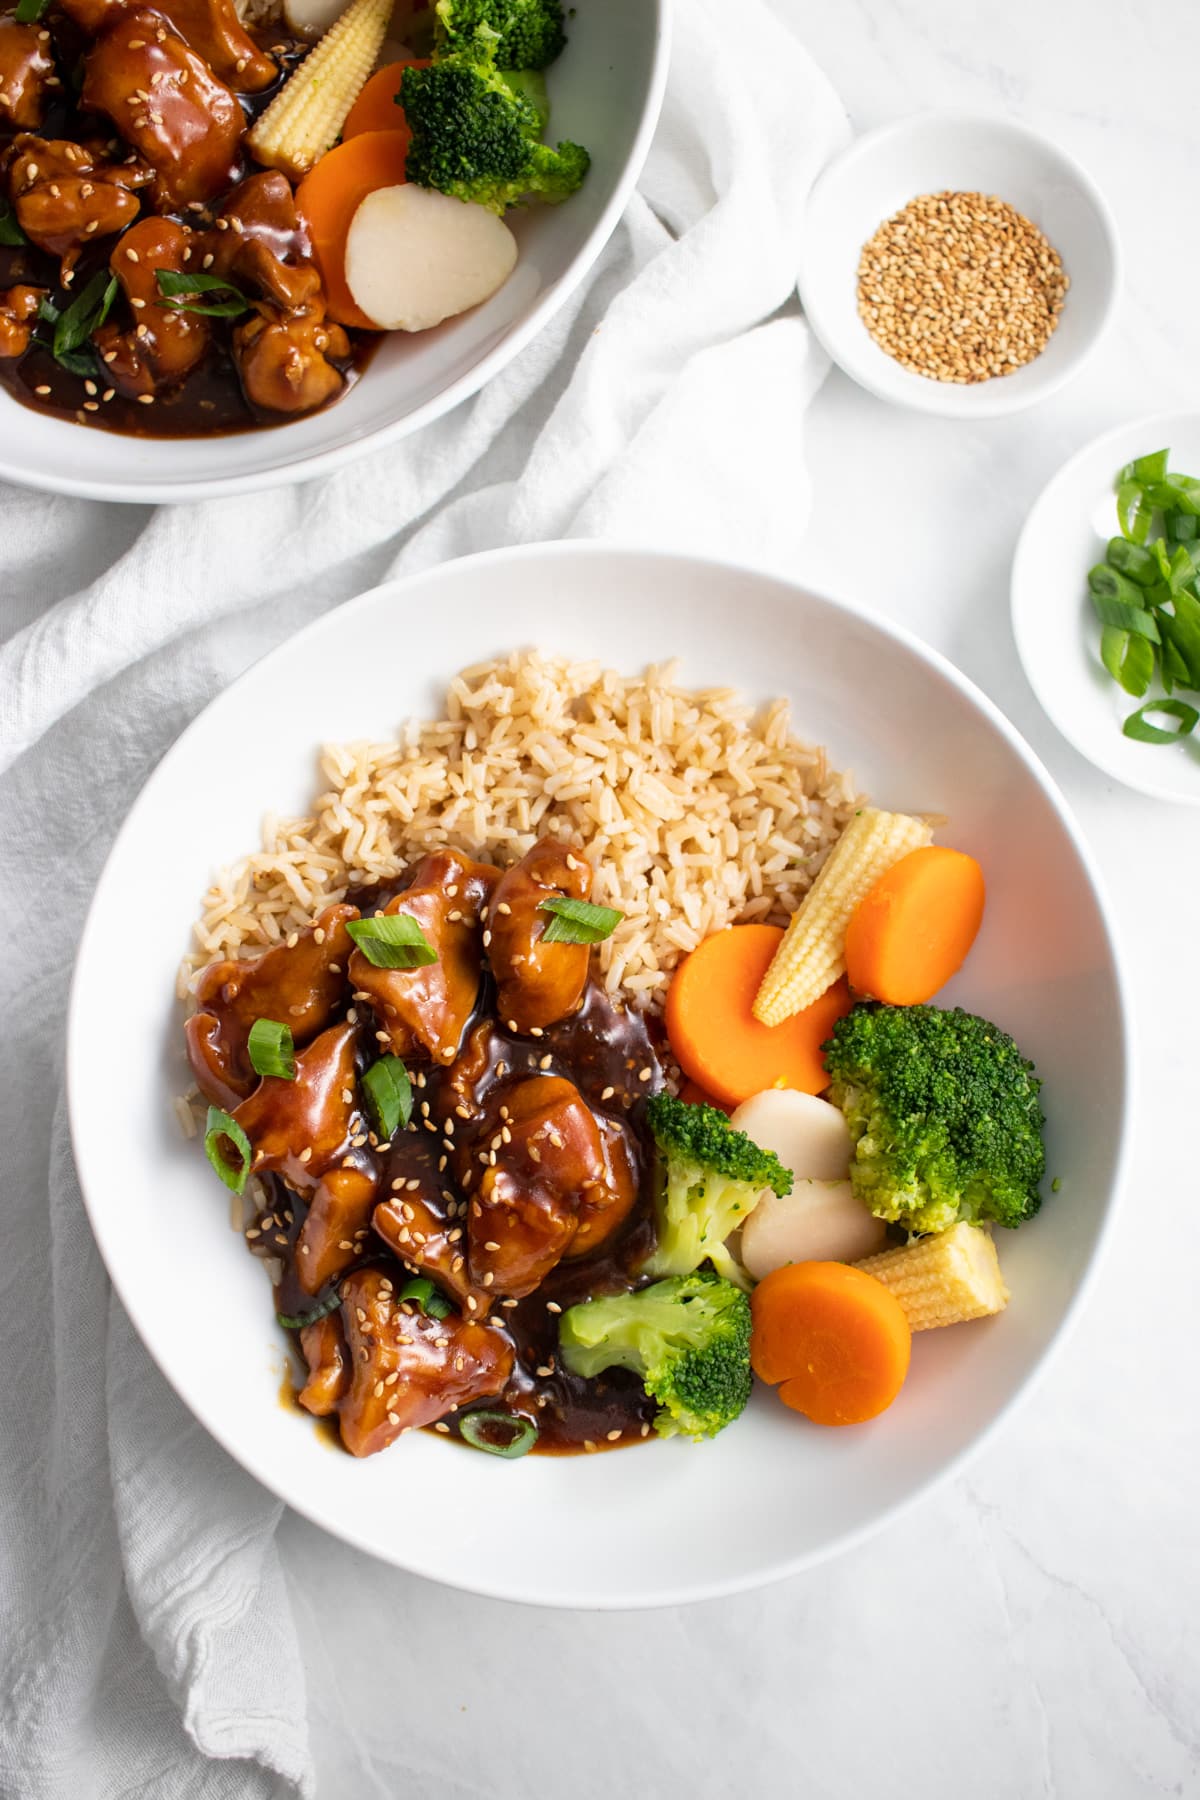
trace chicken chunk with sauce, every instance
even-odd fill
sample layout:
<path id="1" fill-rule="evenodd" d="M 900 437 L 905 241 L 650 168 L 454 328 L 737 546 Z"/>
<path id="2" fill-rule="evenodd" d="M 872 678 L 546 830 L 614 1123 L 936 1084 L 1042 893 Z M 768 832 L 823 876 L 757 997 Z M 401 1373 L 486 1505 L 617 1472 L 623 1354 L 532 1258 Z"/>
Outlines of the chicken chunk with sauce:
<path id="1" fill-rule="evenodd" d="M 19 226 L 35 245 L 62 260 L 68 269 L 85 246 L 111 236 L 131 224 L 140 211 L 137 191 L 151 180 L 151 172 L 135 160 L 115 164 L 80 144 L 23 133 L 14 140 L 9 167 L 9 185 Z"/>
<path id="2" fill-rule="evenodd" d="M 395 1055 L 409 1057 L 422 1051 L 441 1062 L 453 1061 L 476 1005 L 482 973 L 481 912 L 499 877 L 498 871 L 448 849 L 426 856 L 417 866 L 412 885 L 385 905 L 384 915 L 404 913 L 414 918 L 437 955 L 437 961 L 411 970 L 376 968 L 359 948 L 349 964 L 355 991 L 367 994 Z"/>
<path id="3" fill-rule="evenodd" d="M 21 24 L 10 14 L 0 17 L 0 123 L 17 130 L 34 129 L 42 123 L 51 93 L 61 86 L 53 58 L 51 34 L 42 23 Z"/>
<path id="4" fill-rule="evenodd" d="M 240 22 L 233 0 L 158 0 L 153 10 L 163 17 L 194 52 L 206 62 L 213 73 L 237 92 L 254 93 L 272 85 L 280 73 L 274 60 L 256 45 Z M 138 0 L 58 0 L 63 9 L 90 37 L 99 34 L 123 13 L 137 8 Z"/>
<path id="5" fill-rule="evenodd" d="M 498 1295 L 518 1297 L 533 1291 L 563 1257 L 573 1253 L 579 1232 L 586 1234 L 577 1252 L 595 1247 L 627 1216 L 636 1196 L 636 1175 L 619 1130 L 605 1131 L 572 1082 L 560 1076 L 540 1075 L 502 1082 L 492 1093 L 482 1116 L 453 1135 L 452 1166 L 468 1197 L 468 1269 L 473 1283 Z"/>
<path id="6" fill-rule="evenodd" d="M 309 1369 L 308 1380 L 297 1395 L 298 1403 L 314 1416 L 323 1417 L 335 1413 L 350 1384 L 349 1354 L 339 1312 L 335 1311 L 301 1329 L 299 1336 L 302 1351 Z"/>
<path id="7" fill-rule="evenodd" d="M 198 1011 L 185 1024 L 189 1060 L 201 1092 L 213 1103 L 228 1109 L 250 1095 L 258 1079 L 247 1054 L 248 1035 L 257 1018 L 265 1018 L 287 1025 L 296 1045 L 304 1045 L 331 1023 L 345 994 L 347 966 L 353 945 L 345 924 L 359 916 L 357 908 L 338 903 L 325 909 L 310 926 L 297 934 L 295 943 L 282 944 L 253 959 L 217 961 L 202 971 L 194 992 Z"/>
<path id="8" fill-rule="evenodd" d="M 379 1187 L 378 1178 L 369 1168 L 351 1165 L 331 1168 L 320 1179 L 310 1199 L 308 1210 L 296 1240 L 294 1267 L 299 1287 L 312 1297 L 350 1266 L 361 1252 L 362 1238 L 368 1233 Z"/>
<path id="9" fill-rule="evenodd" d="M 25 285 L 18 285 L 0 294 L 0 358 L 20 356 L 28 346 L 45 290 Z"/>
<path id="10" fill-rule="evenodd" d="M 146 216 L 128 229 L 112 253 L 109 265 L 128 301 L 134 322 L 127 330 L 110 321 L 95 331 L 93 340 L 114 387 L 128 395 L 152 395 L 178 385 L 205 355 L 211 336 L 207 318 L 164 304 L 157 278 L 159 270 L 185 271 L 193 244 L 192 234 L 176 220 Z"/>
<path id="11" fill-rule="evenodd" d="M 289 1185 L 301 1192 L 316 1188 L 324 1175 L 351 1152 L 353 1136 L 367 1137 L 355 1093 L 357 1027 L 344 1023 L 330 1027 L 295 1057 L 295 1080 L 269 1076 L 262 1079 L 253 1093 L 232 1111 L 251 1144 L 253 1173 L 278 1172 Z"/>
<path id="12" fill-rule="evenodd" d="M 86 57 L 82 105 L 107 114 L 123 137 L 154 172 L 155 203 L 167 212 L 210 200 L 230 186 L 238 174 L 244 116 L 235 96 L 157 10 L 121 10 L 100 34 Z"/>
<path id="13" fill-rule="evenodd" d="M 511 1375 L 514 1359 L 513 1346 L 499 1330 L 451 1315 L 435 1320 L 410 1302 L 398 1303 L 391 1278 L 377 1268 L 365 1268 L 346 1277 L 341 1286 L 341 1318 L 351 1366 L 350 1387 L 337 1404 L 342 1440 L 349 1452 L 362 1458 L 385 1448 L 407 1430 L 434 1422 L 466 1404 L 501 1392 Z"/>
<path id="14" fill-rule="evenodd" d="M 588 899 L 592 884 L 592 870 L 582 850 L 544 838 L 500 878 L 489 911 L 489 960 L 498 987 L 498 1015 L 520 1032 L 540 1031 L 577 1010 L 587 984 L 590 946 L 546 941 L 545 932 L 553 916 L 539 909 L 544 901 L 555 898 Z"/>

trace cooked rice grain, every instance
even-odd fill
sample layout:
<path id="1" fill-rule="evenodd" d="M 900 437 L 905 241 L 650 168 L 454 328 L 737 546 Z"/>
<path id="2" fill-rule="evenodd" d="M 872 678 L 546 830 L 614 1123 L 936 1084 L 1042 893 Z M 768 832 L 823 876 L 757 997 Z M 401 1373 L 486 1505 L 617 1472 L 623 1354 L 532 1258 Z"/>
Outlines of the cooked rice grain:
<path id="1" fill-rule="evenodd" d="M 584 845 L 595 872 L 593 899 L 619 907 L 626 917 L 597 953 L 605 984 L 648 1010 L 660 1010 L 673 968 L 702 938 L 737 921 L 787 922 L 859 800 L 848 777 L 830 768 L 824 751 L 791 736 L 787 704 L 779 699 L 755 713 L 731 689 L 689 690 L 678 687 L 673 661 L 632 680 L 593 664 L 523 652 L 464 670 L 450 683 L 443 720 L 408 723 L 395 741 L 326 746 L 319 763 L 327 787 L 306 819 L 265 819 L 262 849 L 223 872 L 206 895 L 185 977 L 215 956 L 243 954 L 278 943 L 353 885 L 391 877 L 425 851 L 449 846 L 503 865 L 519 859 L 544 834 Z"/>

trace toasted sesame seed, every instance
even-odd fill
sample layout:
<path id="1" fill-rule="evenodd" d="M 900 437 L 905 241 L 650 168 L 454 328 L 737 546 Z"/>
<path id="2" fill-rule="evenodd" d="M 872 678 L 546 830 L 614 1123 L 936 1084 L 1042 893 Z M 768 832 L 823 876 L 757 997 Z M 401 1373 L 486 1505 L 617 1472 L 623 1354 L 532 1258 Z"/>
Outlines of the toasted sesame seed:
<path id="1" fill-rule="evenodd" d="M 50 394 L 52 390 L 49 384 L 40 384 L 35 389 L 35 393 L 40 396 L 45 396 Z"/>
<path id="2" fill-rule="evenodd" d="M 553 1369 L 547 1365 L 539 1365 L 535 1371 L 536 1375 L 540 1378 L 547 1378 L 553 1375 Z"/>
<path id="3" fill-rule="evenodd" d="M 648 1082 L 652 1077 L 652 1069 L 647 1066 L 640 1070 L 638 1074 L 638 1078 L 639 1082 Z"/>
<path id="4" fill-rule="evenodd" d="M 443 1421 L 436 1421 L 434 1427 L 435 1431 L 445 1434 L 450 1434 L 450 1427 Z"/>
<path id="5" fill-rule="evenodd" d="M 601 1100 L 604 1101 L 611 1099 L 615 1093 L 615 1088 L 611 1085 L 605 1087 L 601 1094 Z"/>
<path id="6" fill-rule="evenodd" d="M 563 1308 L 557 1303 L 549 1300 L 546 1304 L 546 1310 L 553 1314 L 560 1314 Z"/>
<path id="7" fill-rule="evenodd" d="M 605 1434 L 608 1441 L 612 1442 L 621 1438 L 622 1434 L 621 1429 L 612 1429 Z"/>

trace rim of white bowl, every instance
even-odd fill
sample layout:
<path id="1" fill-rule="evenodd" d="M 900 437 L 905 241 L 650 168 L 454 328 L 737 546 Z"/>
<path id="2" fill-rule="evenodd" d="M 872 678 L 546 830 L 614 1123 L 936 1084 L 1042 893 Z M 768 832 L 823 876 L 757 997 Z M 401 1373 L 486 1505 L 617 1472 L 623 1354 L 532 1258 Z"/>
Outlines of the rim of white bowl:
<path id="1" fill-rule="evenodd" d="M 1019 594 L 1034 580 L 1025 567 L 1032 553 L 1030 546 L 1043 514 L 1054 504 L 1054 492 L 1078 467 L 1109 444 L 1117 445 L 1127 435 L 1145 432 L 1148 436 L 1178 421 L 1184 414 L 1176 410 L 1148 415 L 1119 424 L 1089 440 L 1067 459 L 1046 482 L 1029 510 L 1014 551 L 1010 581 L 1010 619 L 1014 640 L 1026 678 L 1044 712 L 1067 742 L 1083 759 L 1132 790 L 1171 804 L 1192 807 L 1200 806 L 1200 791 L 1188 793 L 1133 774 L 1114 751 L 1111 756 L 1085 745 L 1073 731 L 1070 716 L 1057 703 L 1058 686 L 1042 680 L 1043 664 L 1025 627 Z M 1086 573 L 1081 570 L 1081 592 Z"/>
<path id="2" fill-rule="evenodd" d="M 419 1561 L 382 1559 L 377 1549 L 354 1532 L 353 1519 L 335 1529 L 226 1440 L 221 1420 L 203 1416 L 180 1394 L 183 1404 L 230 1456 L 294 1511 L 355 1549 L 416 1576 L 469 1593 L 519 1604 L 594 1611 L 634 1611 L 701 1602 L 759 1588 L 820 1565 L 872 1538 L 964 1468 L 982 1450 L 1039 1383 L 1076 1323 L 1109 1243 L 1128 1168 L 1135 1100 L 1133 1070 L 1136 1064 L 1133 1017 L 1110 901 L 1087 843 L 1058 785 L 998 706 L 942 654 L 905 627 L 859 605 L 749 564 L 596 539 L 554 540 L 483 551 L 379 585 L 327 612 L 286 641 L 290 644 L 329 628 L 330 619 L 346 620 L 376 601 L 376 596 L 468 566 L 481 572 L 506 562 L 567 556 L 701 563 L 734 576 L 778 581 L 807 593 L 835 611 L 863 620 L 937 671 L 954 689 L 974 704 L 1003 737 L 1048 798 L 1089 880 L 1112 965 L 1122 1054 L 1121 1123 L 1116 1155 L 1095 1245 L 1047 1349 L 992 1418 L 956 1455 L 868 1522 L 831 1538 L 825 1545 L 778 1560 L 751 1575 L 688 1583 L 647 1596 L 615 1593 L 602 1599 L 566 1590 L 551 1602 L 523 1597 L 502 1584 L 461 1581 L 419 1566 Z M 144 795 L 169 778 L 175 760 L 211 705 L 240 686 L 273 651 L 268 651 L 210 701 L 172 744 L 138 794 L 113 843 L 98 880 L 79 943 L 68 1003 L 66 1058 L 67 1112 L 74 1154 L 78 1122 L 75 1096 L 88 1076 L 77 1046 L 76 1006 L 80 968 L 93 950 L 99 896 Z M 85 1209 L 112 1284 L 143 1344 L 172 1388 L 179 1391 L 142 1332 L 138 1296 L 124 1287 L 111 1266 L 105 1222 L 95 1216 L 77 1163 Z"/>
<path id="3" fill-rule="evenodd" d="M 1079 372 L 1109 330 L 1119 302 L 1123 272 L 1123 254 L 1114 214 L 1101 189 L 1077 158 L 1045 133 L 1002 114 L 951 108 L 930 108 L 916 111 L 862 134 L 825 164 L 812 188 L 806 206 L 806 220 L 823 188 L 882 144 L 905 137 L 928 125 L 946 125 L 968 132 L 998 129 L 1039 153 L 1057 160 L 1092 206 L 1102 230 L 1112 264 L 1112 274 L 1101 315 L 1091 335 L 1055 373 L 1045 374 L 1037 384 L 1015 392 L 1004 380 L 951 388 L 954 395 L 969 394 L 968 409 L 951 405 L 941 383 L 926 379 L 918 389 L 898 391 L 887 378 L 876 378 L 868 364 L 843 360 L 843 334 L 829 326 L 818 285 L 809 281 L 807 254 L 801 252 L 797 285 L 806 318 L 823 348 L 847 377 L 879 399 L 910 410 L 967 421 L 1012 415 L 1051 396 Z"/>
<path id="4" fill-rule="evenodd" d="M 53 473 L 35 477 L 14 458 L 0 451 L 0 479 L 37 491 L 128 504 L 179 504 L 297 484 L 338 470 L 376 449 L 413 434 L 475 394 L 536 337 L 585 276 L 614 231 L 642 171 L 661 113 L 669 69 L 674 0 L 643 0 L 657 14 L 646 106 L 609 201 L 590 233 L 562 273 L 547 288 L 528 316 L 466 373 L 410 414 L 340 445 L 299 457 L 295 461 L 237 476 L 218 476 L 167 482 L 74 477 Z M 276 426 L 273 437 L 289 426 Z"/>

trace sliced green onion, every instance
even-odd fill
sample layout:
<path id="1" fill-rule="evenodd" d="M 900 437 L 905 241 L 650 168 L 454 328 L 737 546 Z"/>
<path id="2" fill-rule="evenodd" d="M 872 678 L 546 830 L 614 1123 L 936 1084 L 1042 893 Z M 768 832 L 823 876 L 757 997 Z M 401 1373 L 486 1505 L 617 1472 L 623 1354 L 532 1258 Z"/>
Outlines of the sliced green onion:
<path id="1" fill-rule="evenodd" d="M 402 1059 L 392 1054 L 381 1058 L 366 1071 L 361 1081 L 377 1136 L 383 1141 L 390 1141 L 397 1130 L 409 1123 L 413 1104 L 411 1083 Z"/>
<path id="2" fill-rule="evenodd" d="M 1200 606 L 1191 595 L 1179 594 L 1175 598 L 1173 615 L 1163 611 L 1158 614 L 1162 636 L 1173 648 L 1185 671 L 1182 675 L 1176 674 L 1176 679 L 1184 686 L 1200 688 Z"/>
<path id="3" fill-rule="evenodd" d="M 1188 735 L 1200 720 L 1200 710 L 1178 699 L 1151 700 L 1126 718 L 1123 727 L 1124 736 L 1150 744 L 1166 744 Z M 1175 729 L 1154 726 L 1150 721 L 1150 714 L 1162 714 L 1179 721 Z"/>
<path id="4" fill-rule="evenodd" d="M 1177 594 L 1195 579 L 1200 562 L 1200 551 L 1193 551 L 1184 544 L 1177 544 L 1172 552 L 1169 563 L 1168 585 L 1172 594 Z"/>
<path id="5" fill-rule="evenodd" d="M 416 919 L 408 914 L 401 912 L 393 914 L 379 914 L 347 923 L 347 929 L 357 946 L 374 966 L 392 969 L 410 969 L 438 962 L 437 953 L 428 941 Z"/>
<path id="6" fill-rule="evenodd" d="M 1143 608 L 1117 599 L 1110 599 L 1093 595 L 1093 604 L 1102 624 L 1141 636 L 1156 644 L 1160 642 L 1160 632 L 1153 616 Z"/>
<path id="7" fill-rule="evenodd" d="M 337 1310 L 341 1303 L 340 1293 L 335 1289 L 307 1313 L 291 1315 L 277 1312 L 277 1322 L 286 1329 L 300 1330 L 316 1322 Z"/>
<path id="8" fill-rule="evenodd" d="M 1140 698 L 1147 692 L 1154 670 L 1154 648 L 1146 638 L 1134 635 L 1111 626 L 1106 626 L 1101 635 L 1101 658 L 1108 673 L 1133 697 Z"/>
<path id="9" fill-rule="evenodd" d="M 1145 497 L 1152 507 L 1164 512 L 1176 509 L 1194 515 L 1200 515 L 1200 480 L 1183 474 L 1168 474 L 1147 488 Z"/>
<path id="10" fill-rule="evenodd" d="M 500 1411 L 480 1410 L 465 1414 L 459 1420 L 462 1438 L 474 1448 L 508 1459 L 520 1457 L 532 1449 L 538 1438 L 538 1430 L 531 1421 L 522 1416 Z M 502 1432 L 509 1434 L 506 1442 L 497 1442 L 487 1434 Z"/>
<path id="11" fill-rule="evenodd" d="M 1144 605 L 1143 590 L 1118 570 L 1106 562 L 1092 566 L 1087 578 L 1089 591 L 1095 598 L 1119 600 L 1132 607 Z M 1161 572 L 1164 580 L 1169 570 L 1169 561 L 1166 570 Z"/>
<path id="12" fill-rule="evenodd" d="M 1200 533 L 1200 520 L 1194 515 L 1178 511 L 1170 511 L 1165 515 L 1164 524 L 1168 539 L 1173 543 L 1194 541 Z"/>
<path id="13" fill-rule="evenodd" d="M 407 1281 L 396 1296 L 398 1302 L 413 1301 L 429 1316 L 439 1320 L 447 1317 L 453 1309 L 450 1304 L 428 1277 L 418 1276 Z"/>
<path id="14" fill-rule="evenodd" d="M 542 934 L 542 941 L 547 943 L 594 944 L 607 939 L 625 916 L 620 910 L 568 897 L 546 899 L 539 904 L 538 910 L 553 915 Z"/>
<path id="15" fill-rule="evenodd" d="M 184 272 L 157 268 L 155 275 L 164 304 L 177 311 L 218 318 L 235 318 L 250 309 L 250 302 L 241 290 L 224 278 L 198 272 Z M 200 293 L 224 292 L 230 298 L 210 303 L 198 303 L 194 297 Z"/>
<path id="16" fill-rule="evenodd" d="M 271 1076 L 291 1081 L 296 1079 L 294 1044 L 291 1029 L 285 1024 L 265 1018 L 255 1020 L 249 1034 L 247 1048 L 252 1066 L 261 1077 Z"/>
<path id="17" fill-rule="evenodd" d="M 1141 484 L 1131 479 L 1122 479 L 1117 486 L 1117 512 L 1120 529 L 1124 537 L 1137 544 L 1143 544 L 1148 536 L 1152 515 L 1152 509 L 1147 500 L 1144 489 Z"/>
<path id="18" fill-rule="evenodd" d="M 228 1112 L 210 1105 L 206 1122 L 205 1149 L 208 1159 L 225 1185 L 238 1195 L 244 1191 L 252 1162 L 251 1145 L 242 1127 Z M 240 1155 L 240 1163 L 235 1163 L 227 1156 L 223 1147 L 226 1142 Z"/>
<path id="19" fill-rule="evenodd" d="M 28 24 L 37 22 L 43 17 L 50 5 L 50 0 L 18 0 L 14 13 L 15 22 L 19 24 Z"/>
<path id="20" fill-rule="evenodd" d="M 105 321 L 118 292 L 118 281 L 106 268 L 97 272 L 70 304 L 60 314 L 55 324 L 52 346 L 53 357 L 61 362 L 65 355 L 78 350 Z"/>
<path id="21" fill-rule="evenodd" d="M 6 199 L 0 198 L 0 245 L 15 247 L 26 244 L 29 240 L 19 224 L 11 206 Z"/>
<path id="22" fill-rule="evenodd" d="M 1106 563 L 1130 581 L 1143 588 L 1151 587 L 1159 578 L 1160 572 L 1157 560 L 1151 552 L 1143 546 L 1132 542 L 1125 537 L 1117 536 L 1109 540 L 1106 553 Z"/>
<path id="23" fill-rule="evenodd" d="M 1169 461 L 1169 448 L 1138 457 L 1131 465 L 1132 479 L 1147 484 L 1162 481 L 1167 476 Z"/>

